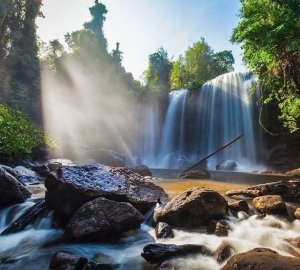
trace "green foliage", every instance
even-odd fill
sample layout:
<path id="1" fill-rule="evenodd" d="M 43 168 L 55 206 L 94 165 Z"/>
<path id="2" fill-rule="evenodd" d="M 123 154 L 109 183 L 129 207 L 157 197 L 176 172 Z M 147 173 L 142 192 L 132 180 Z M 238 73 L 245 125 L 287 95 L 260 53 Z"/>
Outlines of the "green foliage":
<path id="1" fill-rule="evenodd" d="M 57 147 L 55 142 L 49 137 L 39 128 L 30 121 L 25 115 L 20 112 L 10 109 L 1 104 L 0 105 L 0 151 L 1 161 L 12 163 L 24 158 L 30 158 L 31 153 L 33 148 L 37 146 L 42 146 Z"/>
<path id="2" fill-rule="evenodd" d="M 162 47 L 158 49 L 158 51 L 150 55 L 149 56 L 148 64 L 148 68 L 144 73 L 146 84 L 151 90 L 151 91 L 158 92 L 162 92 L 169 91 L 170 87 L 169 77 L 172 66 L 172 64 L 169 59 L 167 51 L 162 48 Z"/>
<path id="3" fill-rule="evenodd" d="M 174 89 L 186 88 L 190 89 L 199 88 L 203 83 L 216 77 L 217 76 L 234 70 L 233 68 L 234 60 L 231 51 L 223 51 L 215 53 L 212 49 L 206 42 L 204 38 L 201 38 L 200 41 L 194 43 L 192 47 L 189 47 L 184 56 L 180 55 L 177 61 L 173 62 L 173 66 L 170 77 L 171 88 Z"/>
<path id="4" fill-rule="evenodd" d="M 289 128 L 291 133 L 299 129 L 300 118 L 300 106 L 299 102 L 300 96 L 300 42 L 299 38 L 300 28 L 300 6 L 298 0 L 240 0 L 242 6 L 239 16 L 241 20 L 237 27 L 233 31 L 231 39 L 232 43 L 242 44 L 242 49 L 244 50 L 243 59 L 248 68 L 259 76 L 260 85 L 265 89 L 263 97 L 266 102 L 275 102 L 280 110 L 279 120 L 281 120 L 283 125 Z"/>
<path id="5" fill-rule="evenodd" d="M 35 20 L 38 16 L 42 16 L 40 9 L 42 4 L 40 0 L 3 0 L 0 5 L 0 86 L 1 102 L 25 112 L 38 122 L 40 115 L 40 74 L 38 54 L 39 49 L 37 40 Z M 26 95 L 27 99 L 23 99 L 24 95 Z"/>

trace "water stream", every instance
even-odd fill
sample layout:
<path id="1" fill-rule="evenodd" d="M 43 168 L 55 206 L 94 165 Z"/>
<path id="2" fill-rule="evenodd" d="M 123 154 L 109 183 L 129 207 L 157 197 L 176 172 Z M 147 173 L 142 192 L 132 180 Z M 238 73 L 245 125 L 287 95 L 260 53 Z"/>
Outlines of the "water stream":
<path id="1" fill-rule="evenodd" d="M 162 109 L 154 102 L 143 107 L 141 114 L 144 115 L 142 128 L 143 132 L 138 153 L 141 162 L 151 168 L 183 169 L 210 154 L 240 134 L 245 135 L 233 145 L 225 149 L 208 160 L 208 168 L 214 170 L 219 165 L 231 160 L 237 162 L 237 171 L 251 171 L 260 169 L 263 152 L 261 129 L 258 123 L 257 112 L 256 95 L 250 92 L 256 78 L 246 73 L 238 73 L 232 72 L 220 76 L 202 85 L 199 90 L 190 91 L 183 89 L 169 92 L 167 107 L 161 124 L 160 116 Z"/>
<path id="2" fill-rule="evenodd" d="M 272 216 L 267 216 L 263 219 L 258 219 L 254 216 L 242 220 L 232 216 L 228 216 L 230 231 L 228 237 L 220 237 L 206 234 L 206 228 L 202 227 L 191 230 L 174 229 L 175 238 L 160 240 L 155 239 L 153 228 L 144 223 L 140 229 L 125 233 L 119 241 L 114 243 L 86 243 L 78 244 L 54 242 L 61 237 L 63 231 L 51 228 L 52 211 L 46 213 L 34 223 L 21 232 L 5 236 L 0 236 L 0 270 L 13 270 L 17 269 L 30 270 L 48 270 L 50 259 L 56 251 L 65 251 L 84 256 L 90 260 L 96 256 L 105 256 L 119 269 L 136 269 L 147 270 L 153 269 L 154 265 L 149 265 L 140 255 L 145 245 L 156 242 L 174 244 L 198 244 L 207 245 L 213 252 L 223 242 L 230 244 L 233 254 L 249 250 L 256 247 L 267 247 L 285 255 L 300 256 L 300 251 L 292 246 L 284 239 L 300 237 L 300 221 L 288 222 Z M 192 186 L 203 186 L 214 189 L 223 194 L 223 189 L 229 190 L 239 185 L 250 186 L 248 182 L 255 183 L 276 181 L 287 178 L 280 176 L 264 176 L 256 174 L 236 173 L 212 172 L 212 179 L 179 181 L 176 177 L 177 171 L 173 172 L 159 170 L 153 172 L 157 176 L 154 180 L 156 184 L 161 184 L 170 195 L 186 190 L 186 183 L 191 183 Z M 225 263 L 220 264 L 211 257 L 190 255 L 179 259 L 180 269 L 198 269 L 220 270 Z M 34 198 L 22 204 L 0 209 L 0 232 L 4 229 L 34 203 Z M 164 178 L 165 174 L 171 175 L 171 178 Z M 241 217 L 245 218 L 247 215 L 240 213 Z"/>

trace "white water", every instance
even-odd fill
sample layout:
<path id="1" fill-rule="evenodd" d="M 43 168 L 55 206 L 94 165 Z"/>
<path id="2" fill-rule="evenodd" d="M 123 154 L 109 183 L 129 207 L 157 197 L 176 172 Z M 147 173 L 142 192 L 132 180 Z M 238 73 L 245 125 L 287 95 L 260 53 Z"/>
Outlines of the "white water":
<path id="1" fill-rule="evenodd" d="M 139 230 L 131 231 L 125 234 L 119 242 L 110 244 L 98 244 L 94 243 L 74 244 L 63 244 L 45 245 L 60 238 L 63 233 L 61 230 L 56 230 L 49 227 L 49 220 L 42 225 L 38 222 L 21 232 L 5 236 L 0 236 L 0 270 L 13 270 L 17 269 L 32 270 L 47 270 L 51 258 L 56 251 L 65 251 L 87 257 L 90 261 L 96 254 L 103 254 L 109 257 L 113 264 L 119 265 L 118 269 L 129 270 L 134 269 L 139 270 L 148 270 L 153 269 L 154 265 L 149 265 L 140 255 L 145 245 L 155 242 L 169 244 L 196 244 L 205 245 L 213 251 L 223 242 L 228 243 L 232 248 L 232 255 L 237 253 L 246 251 L 256 247 L 265 247 L 273 249 L 283 255 L 300 256 L 300 251 L 289 244 L 285 239 L 299 237 L 300 233 L 300 221 L 297 220 L 290 223 L 279 219 L 269 215 L 262 219 L 256 219 L 256 216 L 252 216 L 247 219 L 247 214 L 240 212 L 241 219 L 230 216 L 228 221 L 230 229 L 228 237 L 218 237 L 214 235 L 207 235 L 204 227 L 188 231 L 176 229 L 174 229 L 175 238 L 171 239 L 156 240 L 154 236 L 154 232 L 153 228 L 143 224 Z M 211 257 L 199 255 L 190 255 L 181 258 L 176 262 L 177 270 L 183 270 L 188 269 L 219 270 L 224 266 L 226 262 L 220 264 Z M 3 221 L 10 211 L 6 211 L 12 207 L 6 209 L 2 209 L 0 213 L 0 220 Z M 17 206 L 21 210 L 14 215 L 16 217 L 27 208 L 29 203 L 27 203 Z M 171 269 L 167 267 L 171 262 L 165 261 L 165 269 Z M 42 219 L 51 219 L 51 215 L 48 215 Z"/>
<path id="2" fill-rule="evenodd" d="M 145 110 L 144 126 L 146 131 L 143 136 L 142 150 L 140 154 L 141 162 L 152 168 L 172 168 L 183 169 L 210 154 L 226 143 L 241 134 L 245 135 L 232 145 L 212 157 L 208 161 L 209 169 L 214 170 L 217 165 L 223 164 L 230 159 L 238 163 L 237 170 L 242 171 L 248 171 L 259 170 L 261 166 L 259 160 L 263 152 L 261 131 L 256 114 L 257 110 L 254 95 L 251 99 L 251 92 L 250 88 L 256 80 L 248 74 L 235 72 L 222 75 L 203 85 L 199 91 L 197 100 L 191 101 L 195 96 L 191 98 L 188 90 L 183 90 L 173 91 L 169 93 L 169 98 L 168 107 L 165 114 L 163 125 L 160 125 L 158 115 L 159 113 L 157 104 L 153 104 Z"/>

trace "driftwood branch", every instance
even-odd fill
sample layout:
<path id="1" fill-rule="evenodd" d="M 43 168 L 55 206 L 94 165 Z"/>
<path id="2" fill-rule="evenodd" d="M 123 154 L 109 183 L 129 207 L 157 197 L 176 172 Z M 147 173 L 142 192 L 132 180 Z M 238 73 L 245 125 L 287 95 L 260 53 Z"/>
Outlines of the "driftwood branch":
<path id="1" fill-rule="evenodd" d="M 212 153 L 207 156 L 196 163 L 182 172 L 183 173 L 184 173 L 191 170 L 195 168 L 204 161 L 214 155 L 227 147 L 239 139 L 244 135 L 242 134 L 241 134 L 235 138 L 224 145 L 216 150 Z"/>

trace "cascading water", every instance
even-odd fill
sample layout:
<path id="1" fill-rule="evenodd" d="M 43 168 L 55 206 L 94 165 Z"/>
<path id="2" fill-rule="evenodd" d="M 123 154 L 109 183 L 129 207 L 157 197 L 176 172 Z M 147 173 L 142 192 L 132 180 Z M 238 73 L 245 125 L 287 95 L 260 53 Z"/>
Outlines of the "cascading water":
<path id="1" fill-rule="evenodd" d="M 177 161 L 181 154 L 184 153 L 185 133 L 185 118 L 187 98 L 188 94 L 188 90 L 183 90 L 173 91 L 169 94 L 169 104 L 168 109 L 166 114 L 161 138 L 159 155 L 159 159 L 161 162 L 159 165 L 164 168 L 168 168 Z"/>
<path id="2" fill-rule="evenodd" d="M 245 171 L 251 169 L 258 165 L 256 149 L 261 146 L 261 137 L 258 126 L 257 119 L 254 117 L 255 113 L 254 101 L 249 100 L 251 94 L 250 89 L 254 82 L 254 78 L 242 73 L 229 73 L 218 77 L 202 86 L 199 95 L 196 105 L 196 114 L 195 124 L 196 128 L 193 133 L 193 153 L 191 158 L 194 163 L 200 158 L 211 153 L 240 134 L 245 135 L 232 146 L 226 148 L 217 154 L 211 157 L 208 161 L 209 168 L 215 169 L 217 165 L 224 163 L 229 160 L 234 160 L 243 166 Z"/>
<path id="3" fill-rule="evenodd" d="M 265 247 L 270 248 L 280 253 L 279 254 L 300 257 L 299 249 L 292 246 L 286 239 L 297 239 L 300 232 L 300 224 L 299 219 L 289 223 L 273 216 L 269 215 L 262 219 L 254 215 L 250 217 L 244 212 L 239 212 L 240 219 L 236 218 L 232 216 L 228 216 L 227 222 L 230 228 L 228 237 L 219 237 L 215 235 L 207 235 L 205 226 L 190 230 L 173 229 L 174 234 L 174 238 L 160 239 L 156 239 L 154 230 L 155 229 L 143 223 L 140 229 L 135 230 L 124 233 L 122 238 L 118 242 L 110 243 L 69 243 L 61 241 L 55 242 L 62 236 L 63 231 L 49 227 L 49 222 L 37 225 L 41 220 L 29 226 L 21 232 L 2 236 L 0 234 L 0 270 L 13 270 L 17 269 L 28 270 L 47 270 L 51 259 L 56 251 L 62 251 L 71 253 L 86 257 L 90 260 L 97 256 L 108 259 L 118 270 L 128 270 L 132 269 L 141 270 L 148 270 L 153 269 L 153 265 L 147 263 L 140 255 L 144 246 L 154 242 L 179 245 L 186 244 L 206 245 L 211 251 L 215 251 L 222 243 L 228 244 L 231 248 L 232 255 L 237 253 L 246 251 L 258 247 Z M 191 254 L 177 258 L 176 264 L 180 270 L 186 269 L 193 270 L 218 270 L 222 269 L 226 262 L 218 263 L 215 258 L 208 256 Z M 28 202 L 19 205 L 4 209 L 0 209 L 0 220 L 12 221 L 27 209 L 33 202 Z M 6 227 L 9 224 L 4 222 Z M 45 218 L 51 218 L 51 215 Z"/>
<path id="4" fill-rule="evenodd" d="M 148 116 L 148 120 L 144 123 L 151 131 L 145 133 L 143 139 L 143 150 L 141 154 L 143 163 L 152 168 L 183 168 L 198 161 L 216 150 L 223 145 L 241 134 L 245 135 L 241 139 L 217 154 L 211 157 L 208 161 L 209 169 L 215 169 L 217 165 L 224 164 L 232 159 L 239 170 L 248 171 L 258 168 L 259 163 L 258 154 L 256 149 L 261 149 L 261 135 L 260 128 L 257 121 L 255 103 L 251 97 L 251 92 L 250 88 L 254 84 L 255 80 L 251 75 L 244 73 L 236 73 L 232 72 L 220 76 L 203 85 L 199 91 L 190 98 L 188 90 L 183 90 L 173 91 L 169 93 L 168 105 L 162 127 L 158 122 L 158 108 L 153 105 L 149 111 L 145 112 Z"/>

